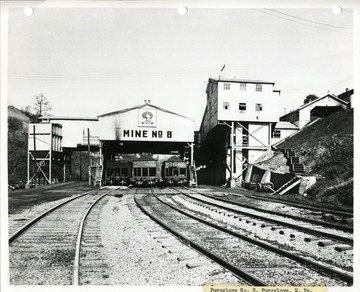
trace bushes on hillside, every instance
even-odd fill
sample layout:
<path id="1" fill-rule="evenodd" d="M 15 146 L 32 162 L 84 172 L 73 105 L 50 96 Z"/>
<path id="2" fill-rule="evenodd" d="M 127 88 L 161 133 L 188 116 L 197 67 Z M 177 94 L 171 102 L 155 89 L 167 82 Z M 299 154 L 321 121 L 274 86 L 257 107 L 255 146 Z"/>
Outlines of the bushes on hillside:
<path id="1" fill-rule="evenodd" d="M 347 181 L 334 186 L 329 186 L 329 181 L 324 178 L 320 178 L 314 186 L 308 190 L 308 196 L 313 198 L 315 201 L 322 202 L 330 203 L 334 206 L 342 206 L 353 207 L 353 179 L 350 179 Z"/>
<path id="2" fill-rule="evenodd" d="M 334 133 L 329 140 L 323 141 L 323 150 L 314 157 L 316 162 L 314 166 L 313 171 L 318 173 L 334 183 L 338 183 L 349 179 L 353 177 L 353 142 L 352 137 L 342 137 Z"/>

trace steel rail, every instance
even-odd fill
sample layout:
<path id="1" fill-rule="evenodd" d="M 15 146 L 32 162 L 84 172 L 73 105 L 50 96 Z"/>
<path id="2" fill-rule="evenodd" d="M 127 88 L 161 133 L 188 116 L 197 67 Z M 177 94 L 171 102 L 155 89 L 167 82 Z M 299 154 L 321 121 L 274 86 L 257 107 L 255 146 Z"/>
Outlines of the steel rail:
<path id="1" fill-rule="evenodd" d="M 64 205 L 70 202 L 86 195 L 88 195 L 97 191 L 99 190 L 93 190 L 91 191 L 90 191 L 72 198 L 63 202 L 44 212 L 33 219 L 18 230 L 13 234 L 10 236 L 9 241 L 9 245 L 28 229 L 41 219 L 50 213 L 54 211 Z"/>
<path id="2" fill-rule="evenodd" d="M 319 263 L 302 257 L 287 251 L 278 248 L 269 244 L 259 241 L 252 239 L 237 232 L 230 230 L 218 225 L 198 217 L 182 210 L 170 204 L 163 201 L 157 195 L 153 194 L 159 201 L 182 214 L 198 221 L 202 223 L 212 227 L 246 241 L 278 254 L 289 258 L 318 271 L 320 271 L 346 282 L 350 286 L 353 282 L 353 276 L 347 273 L 336 270 Z"/>
<path id="3" fill-rule="evenodd" d="M 76 243 L 75 254 L 75 258 L 73 268 L 73 285 L 78 285 L 80 284 L 79 277 L 80 259 L 81 243 L 83 232 L 84 226 L 86 219 L 90 212 L 93 207 L 103 198 L 113 191 L 112 189 L 104 194 L 94 201 L 91 205 L 87 210 L 84 215 L 79 226 L 79 229 Z"/>
<path id="4" fill-rule="evenodd" d="M 322 207 L 315 207 L 312 205 L 307 204 L 299 202 L 295 202 L 290 200 L 286 200 L 286 199 L 282 200 L 273 198 L 269 198 L 260 194 L 256 196 L 254 195 L 243 195 L 243 196 L 259 200 L 269 201 L 286 204 L 296 207 L 301 208 L 308 210 L 320 211 L 322 212 L 331 214 L 344 216 L 349 217 L 353 217 L 353 213 L 351 212 Z"/>
<path id="5" fill-rule="evenodd" d="M 267 285 L 260 280 L 241 270 L 235 266 L 216 255 L 211 252 L 180 233 L 173 229 L 164 222 L 153 215 L 144 208 L 139 202 L 134 194 L 134 200 L 138 207 L 149 217 L 158 224 L 171 233 L 185 242 L 190 246 L 225 268 L 230 271 L 237 276 L 251 284 L 255 286 L 265 286 Z"/>
<path id="6" fill-rule="evenodd" d="M 196 192 L 199 194 L 215 200 L 221 201 L 230 204 L 250 209 L 261 212 L 270 214 L 289 218 L 306 222 L 313 224 L 320 225 L 325 227 L 332 228 L 347 232 L 353 232 L 353 228 L 341 225 L 329 223 L 312 219 L 298 217 L 290 214 L 281 213 L 274 211 L 261 209 L 261 208 L 250 206 L 237 202 L 235 202 L 220 198 L 211 196 L 200 192 Z M 353 245 L 353 240 L 345 237 L 339 237 L 335 235 L 329 234 L 337 240 L 343 241 L 352 245 Z M 202 201 L 201 199 L 193 197 L 191 195 L 176 189 L 178 191 L 184 195 L 200 201 Z M 242 212 L 244 211 L 237 211 L 230 208 L 229 210 L 236 212 Z M 258 215 L 253 215 L 249 213 L 244 212 L 243 214 L 248 214 L 251 216 L 256 216 Z M 299 230 L 306 230 L 306 226 L 305 229 L 299 226 Z M 207 202 L 212 205 L 217 206 L 215 203 Z M 271 219 L 263 218 L 269 220 L 277 220 L 275 219 Z M 281 224 L 287 224 L 281 221 L 280 220 Z M 328 234 L 327 232 L 323 235 Z M 224 207 L 225 209 L 228 207 Z"/>

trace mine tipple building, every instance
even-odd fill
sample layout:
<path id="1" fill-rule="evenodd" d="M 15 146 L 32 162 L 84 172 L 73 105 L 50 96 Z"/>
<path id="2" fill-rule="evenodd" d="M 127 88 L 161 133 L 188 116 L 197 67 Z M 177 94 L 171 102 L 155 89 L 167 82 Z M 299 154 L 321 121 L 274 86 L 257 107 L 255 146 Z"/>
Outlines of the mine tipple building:
<path id="1" fill-rule="evenodd" d="M 275 124 L 279 119 L 279 104 L 280 90 L 274 90 L 274 83 L 255 80 L 223 79 L 214 79 L 210 78 L 206 89 L 207 99 L 207 103 L 200 129 L 201 152 L 207 153 L 197 160 L 197 164 L 202 162 L 206 163 L 206 168 L 203 168 L 198 172 L 199 182 L 223 184 L 227 181 L 234 185 L 236 181 L 241 183 L 244 171 L 249 163 L 253 163 L 271 154 L 271 139 Z"/>
<path id="2" fill-rule="evenodd" d="M 39 123 L 29 125 L 28 183 L 39 182 L 39 177 L 41 177 L 40 183 L 51 183 L 55 181 L 82 180 L 89 180 L 100 183 L 113 180 L 118 177 L 151 176 L 161 180 L 163 162 L 168 160 L 172 161 L 172 165 L 179 164 L 185 161 L 190 167 L 193 161 L 194 121 L 184 116 L 153 105 L 147 100 L 145 104 L 100 115 L 96 118 L 71 118 L 50 116 L 42 117 Z M 140 170 L 136 165 L 140 161 L 147 161 L 153 166 L 143 166 Z M 166 170 L 177 175 L 177 170 L 173 169 Z M 188 172 L 178 173 L 185 176 Z M 151 175 L 154 170 L 156 175 Z M 184 168 L 178 171 L 183 172 Z"/>

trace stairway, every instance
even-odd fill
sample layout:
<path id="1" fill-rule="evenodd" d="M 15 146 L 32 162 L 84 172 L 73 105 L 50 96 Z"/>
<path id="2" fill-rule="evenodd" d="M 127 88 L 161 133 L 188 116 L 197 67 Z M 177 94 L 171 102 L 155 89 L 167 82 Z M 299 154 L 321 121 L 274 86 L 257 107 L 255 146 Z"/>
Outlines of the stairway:
<path id="1" fill-rule="evenodd" d="M 300 184 L 300 177 L 295 176 L 294 178 L 293 178 L 278 189 L 274 192 L 273 191 L 272 195 L 277 194 L 282 195 L 289 191 L 293 188 L 299 184 Z"/>
<path id="2" fill-rule="evenodd" d="M 282 150 L 286 157 L 288 161 L 288 165 L 290 165 L 290 172 L 297 173 L 303 173 L 305 172 L 305 168 L 299 157 L 297 156 L 296 155 L 295 151 L 291 148 L 284 148 L 286 149 Z"/>
<path id="3" fill-rule="evenodd" d="M 99 185 L 101 188 L 102 184 L 103 169 L 103 165 L 97 165 L 95 175 L 95 186 Z"/>

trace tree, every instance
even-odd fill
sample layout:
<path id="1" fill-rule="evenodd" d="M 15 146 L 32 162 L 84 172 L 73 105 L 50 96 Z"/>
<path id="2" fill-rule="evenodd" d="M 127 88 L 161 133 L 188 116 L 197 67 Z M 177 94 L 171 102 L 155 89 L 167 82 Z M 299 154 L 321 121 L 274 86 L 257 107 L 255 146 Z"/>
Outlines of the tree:
<path id="1" fill-rule="evenodd" d="M 52 110 L 52 107 L 50 103 L 45 96 L 41 93 L 39 95 L 35 96 L 35 106 L 34 108 L 36 112 L 36 116 L 40 116 L 39 117 L 43 115 L 49 111 Z"/>
<path id="2" fill-rule="evenodd" d="M 318 97 L 316 96 L 317 95 L 311 94 L 307 96 L 304 101 L 304 104 L 310 103 L 312 101 L 318 99 Z"/>

